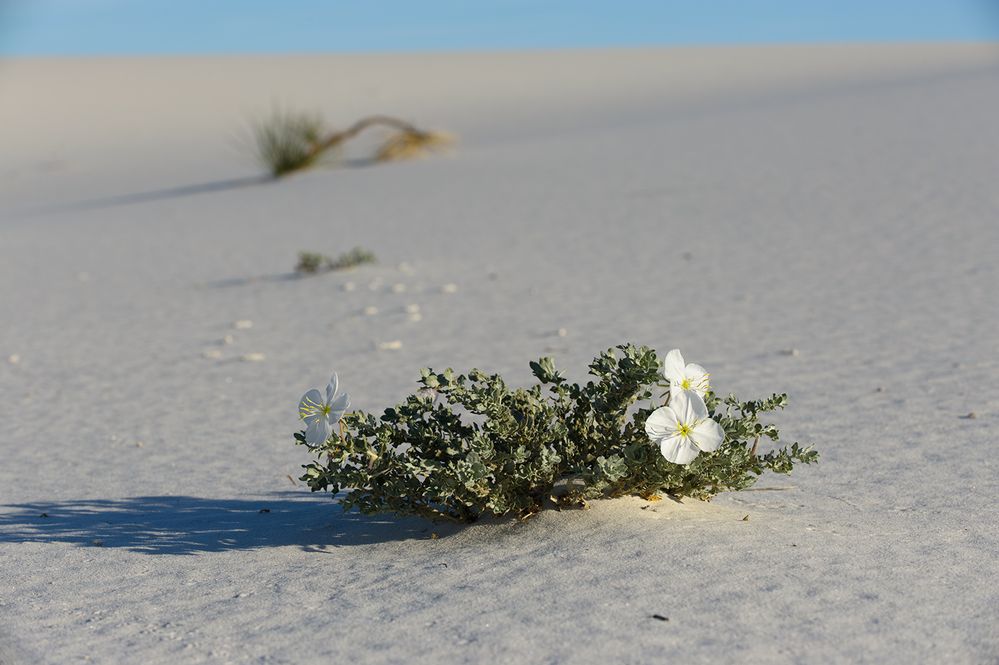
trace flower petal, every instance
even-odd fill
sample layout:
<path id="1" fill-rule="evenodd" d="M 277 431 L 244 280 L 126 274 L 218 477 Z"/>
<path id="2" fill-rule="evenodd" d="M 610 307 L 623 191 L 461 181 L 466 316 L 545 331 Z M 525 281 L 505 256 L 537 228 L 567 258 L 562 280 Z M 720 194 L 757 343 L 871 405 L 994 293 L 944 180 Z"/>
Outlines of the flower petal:
<path id="1" fill-rule="evenodd" d="M 350 405 L 350 399 L 348 394 L 345 393 L 335 399 L 331 406 L 330 412 L 328 416 L 331 422 L 335 427 L 340 421 Z"/>
<path id="2" fill-rule="evenodd" d="M 707 409 L 702 399 L 694 391 L 686 390 L 682 390 L 673 395 L 671 392 L 670 406 L 674 411 L 679 423 L 692 426 L 701 420 L 707 417 Z"/>
<path id="3" fill-rule="evenodd" d="M 680 390 L 674 393 L 671 389 L 671 394 L 669 402 L 669 407 L 673 410 L 678 421 L 682 423 L 689 423 L 687 416 L 690 410 L 689 403 L 690 397 L 688 391 Z"/>
<path id="4" fill-rule="evenodd" d="M 701 394 L 693 390 L 691 397 L 691 405 L 697 420 L 702 420 L 709 417 L 709 412 L 705 402 Z"/>
<path id="5" fill-rule="evenodd" d="M 687 399 L 686 405 L 687 409 L 681 421 L 692 426 L 698 422 L 708 418 L 708 410 L 704 401 L 700 395 L 696 391 L 688 390 L 683 392 Z"/>
<path id="6" fill-rule="evenodd" d="M 329 420 L 324 417 L 313 419 L 309 424 L 305 436 L 307 444 L 314 446 L 318 446 L 326 443 L 333 431 L 333 427 Z"/>
<path id="7" fill-rule="evenodd" d="M 677 421 L 676 416 L 672 408 L 665 406 L 652 411 L 645 423 L 645 432 L 654 440 L 659 440 L 675 432 L 677 428 Z"/>
<path id="8" fill-rule="evenodd" d="M 718 448 L 724 440 L 725 434 L 723 429 L 717 422 L 710 418 L 706 418 L 695 426 L 690 433 L 690 438 L 699 449 L 704 452 L 712 452 Z"/>
<path id="9" fill-rule="evenodd" d="M 299 412 L 300 418 L 305 419 L 318 414 L 323 405 L 322 394 L 316 389 L 311 389 L 300 399 Z"/>
<path id="10" fill-rule="evenodd" d="M 338 412 L 342 415 L 350 406 L 350 398 L 348 393 L 343 393 L 330 403 L 331 408 L 331 412 Z"/>
<path id="11" fill-rule="evenodd" d="M 703 367 L 697 364 L 691 363 L 686 366 L 684 371 L 686 377 L 689 381 L 692 388 L 702 396 L 706 392 L 709 387 L 709 374 Z"/>
<path id="12" fill-rule="evenodd" d="M 677 435 L 663 439 L 660 443 L 660 451 L 667 461 L 677 464 L 684 465 L 688 464 L 696 458 L 699 452 L 698 448 L 691 442 L 689 438 Z"/>
<path id="13" fill-rule="evenodd" d="M 663 374 L 665 378 L 669 380 L 671 384 L 678 384 L 682 383 L 684 376 L 684 361 L 679 349 L 673 349 L 667 353 L 664 360 L 663 369 Z"/>
<path id="14" fill-rule="evenodd" d="M 326 403 L 329 404 L 332 402 L 335 396 L 338 389 L 338 377 L 336 372 L 334 371 L 330 380 L 326 388 Z"/>

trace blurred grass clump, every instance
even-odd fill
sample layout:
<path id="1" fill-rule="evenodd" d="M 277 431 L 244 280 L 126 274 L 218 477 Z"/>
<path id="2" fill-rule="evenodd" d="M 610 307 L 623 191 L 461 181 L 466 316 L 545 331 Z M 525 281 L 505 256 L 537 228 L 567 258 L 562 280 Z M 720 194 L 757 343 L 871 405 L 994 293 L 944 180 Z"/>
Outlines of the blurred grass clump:
<path id="1" fill-rule="evenodd" d="M 346 252 L 342 253 L 335 258 L 330 257 L 319 253 L 304 251 L 299 252 L 298 260 L 294 270 L 299 273 L 311 275 L 326 272 L 350 269 L 363 265 L 376 262 L 376 257 L 374 253 L 361 247 L 356 247 Z"/>
<path id="2" fill-rule="evenodd" d="M 253 129 L 258 158 L 274 177 L 279 177 L 314 165 L 321 153 L 316 151 L 315 147 L 321 140 L 324 130 L 323 119 L 313 115 L 277 111 L 267 120 L 256 124 Z"/>

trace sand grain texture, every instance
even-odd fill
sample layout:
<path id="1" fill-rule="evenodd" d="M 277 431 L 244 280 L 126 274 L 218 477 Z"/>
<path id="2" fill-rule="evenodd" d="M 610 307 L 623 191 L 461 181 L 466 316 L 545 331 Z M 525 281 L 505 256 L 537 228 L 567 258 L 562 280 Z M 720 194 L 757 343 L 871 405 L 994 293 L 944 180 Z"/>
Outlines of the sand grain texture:
<path id="1" fill-rule="evenodd" d="M 999 62 L 994 46 L 874 46 L 653 50 L 504 55 L 5 61 L 1 67 L 0 129 L 0 284 L 0 583 L 0 656 L 43 661 L 297 663 L 995 662 L 999 657 L 999 488 L 995 458 L 999 396 L 999 124 Z M 624 340 L 672 349 L 710 368 L 716 388 L 749 398 L 787 390 L 792 406 L 778 419 L 788 439 L 818 444 L 822 464 L 699 507 L 626 500 L 579 511 L 544 513 L 523 524 L 490 520 L 461 530 L 417 520 L 349 515 L 290 480 L 308 458 L 290 443 L 298 397 L 336 368 L 356 407 L 377 411 L 407 394 L 423 366 L 482 367 L 526 384 L 529 360 L 549 353 L 576 379 L 596 352 Z M 368 111 L 397 114 L 462 137 L 451 156 L 371 168 L 326 169 L 263 185 L 239 144 L 241 122 L 274 102 L 319 109 L 341 125 Z M 334 254 L 358 245 L 374 250 L 379 265 L 301 280 L 289 274 L 299 249 Z"/>

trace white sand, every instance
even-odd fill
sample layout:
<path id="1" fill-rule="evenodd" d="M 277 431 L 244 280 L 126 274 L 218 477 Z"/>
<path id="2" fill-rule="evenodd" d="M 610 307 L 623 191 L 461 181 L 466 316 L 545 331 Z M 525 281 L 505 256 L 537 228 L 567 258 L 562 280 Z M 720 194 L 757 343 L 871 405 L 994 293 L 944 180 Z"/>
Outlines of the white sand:
<path id="1" fill-rule="evenodd" d="M 648 663 L 653 662 L 996 662 L 999 658 L 999 523 L 996 434 L 999 415 L 999 56 L 992 46 L 875 46 L 657 50 L 506 55 L 5 61 L 0 66 L 0 518 L 0 658 L 50 662 Z M 337 369 L 356 407 L 378 411 L 410 391 L 421 366 L 483 367 L 527 383 L 529 360 L 550 353 L 577 379 L 598 350 L 628 340 L 683 352 L 711 369 L 717 388 L 751 398 L 786 389 L 793 402 L 779 420 L 787 437 L 817 444 L 822 463 L 760 484 L 781 489 L 722 496 L 710 505 L 599 503 L 589 512 L 544 513 L 525 524 L 491 520 L 460 531 L 417 520 L 344 515 L 328 499 L 288 482 L 308 456 L 290 442 L 298 396 Z M 246 121 L 274 103 L 318 109 L 342 125 L 365 112 L 392 112 L 463 136 L 455 155 L 400 165 L 322 170 L 264 186 L 228 187 L 224 182 L 258 172 L 237 145 Z M 287 276 L 300 248 L 332 253 L 356 245 L 373 248 L 382 263 L 350 273 L 297 281 Z"/>

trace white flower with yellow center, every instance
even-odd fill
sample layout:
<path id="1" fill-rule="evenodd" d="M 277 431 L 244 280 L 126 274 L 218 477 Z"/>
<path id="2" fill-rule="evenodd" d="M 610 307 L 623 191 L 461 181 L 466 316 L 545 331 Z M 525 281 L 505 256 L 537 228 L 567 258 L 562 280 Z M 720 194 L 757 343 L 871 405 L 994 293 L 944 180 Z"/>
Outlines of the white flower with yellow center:
<path id="1" fill-rule="evenodd" d="M 306 443 L 312 446 L 319 446 L 327 442 L 345 412 L 349 408 L 350 402 L 349 395 L 345 393 L 337 397 L 338 381 L 338 375 L 334 372 L 326 389 L 326 396 L 325 401 L 318 389 L 311 389 L 302 397 L 299 407 L 299 417 L 307 423 Z"/>
<path id="2" fill-rule="evenodd" d="M 718 423 L 710 418 L 705 403 L 697 393 L 692 391 L 681 391 L 671 395 L 668 405 L 657 409 L 651 413 L 645 424 L 646 431 L 651 440 L 660 446 L 661 453 L 670 462 L 682 465 L 688 464 L 695 459 L 700 452 L 712 452 L 720 446 L 724 439 L 724 431 Z"/>
<path id="3" fill-rule="evenodd" d="M 685 364 L 679 349 L 673 349 L 664 357 L 663 376 L 669 381 L 671 396 L 683 391 L 693 391 L 703 399 L 709 389 L 709 375 L 703 367 L 697 364 Z"/>

